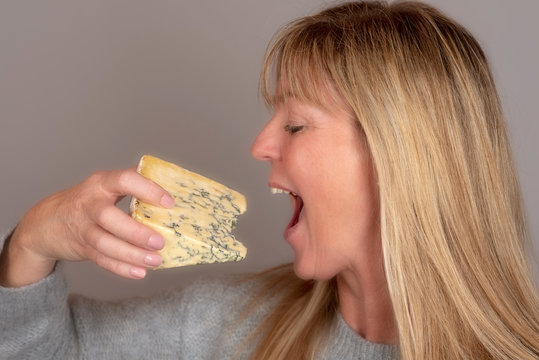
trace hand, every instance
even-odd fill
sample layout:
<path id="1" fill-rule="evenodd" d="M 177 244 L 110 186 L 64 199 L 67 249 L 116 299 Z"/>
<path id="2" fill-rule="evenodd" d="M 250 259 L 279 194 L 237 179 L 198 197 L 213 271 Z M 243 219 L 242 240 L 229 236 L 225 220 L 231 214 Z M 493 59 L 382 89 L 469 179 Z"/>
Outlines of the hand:
<path id="1" fill-rule="evenodd" d="M 52 195 L 35 205 L 23 218 L 14 232 L 8 245 L 7 254 L 3 254 L 0 280 L 6 286 L 20 286 L 35 282 L 49 274 L 52 270 L 57 260 L 69 260 L 74 261 L 89 260 L 114 273 L 127 278 L 141 278 L 145 276 L 147 267 L 159 266 L 162 258 L 155 252 L 164 246 L 164 239 L 156 232 L 150 228 L 137 222 L 115 205 L 126 195 L 131 195 L 151 204 L 166 207 L 172 207 L 174 202 L 168 193 L 157 184 L 137 173 L 134 168 L 118 171 L 98 172 L 76 186 Z"/>

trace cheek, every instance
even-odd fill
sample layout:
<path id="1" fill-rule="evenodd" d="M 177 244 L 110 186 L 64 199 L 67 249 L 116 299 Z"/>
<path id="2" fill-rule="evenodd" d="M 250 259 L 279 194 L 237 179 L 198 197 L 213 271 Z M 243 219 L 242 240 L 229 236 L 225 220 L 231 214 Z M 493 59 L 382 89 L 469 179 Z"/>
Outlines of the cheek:
<path id="1" fill-rule="evenodd" d="M 321 198 L 324 185 L 322 181 L 331 175 L 332 171 L 324 164 L 323 153 L 320 148 L 314 146 L 310 143 L 306 141 L 302 142 L 298 141 L 287 146 L 286 151 L 287 156 L 283 158 L 287 174 L 292 184 L 304 198 L 304 200 L 311 197 L 314 201 Z"/>
<path id="2" fill-rule="evenodd" d="M 323 152 L 320 146 L 309 140 L 309 136 L 304 136 L 284 146 L 287 156 L 285 157 L 297 170 L 307 174 L 312 172 L 323 157 Z"/>
<path id="3" fill-rule="evenodd" d="M 331 161 L 326 164 L 326 169 L 318 179 L 319 188 L 315 202 L 316 216 L 313 229 L 320 241 L 341 251 L 358 246 L 377 236 L 378 222 L 378 199 L 369 161 L 359 157 L 350 161 Z"/>

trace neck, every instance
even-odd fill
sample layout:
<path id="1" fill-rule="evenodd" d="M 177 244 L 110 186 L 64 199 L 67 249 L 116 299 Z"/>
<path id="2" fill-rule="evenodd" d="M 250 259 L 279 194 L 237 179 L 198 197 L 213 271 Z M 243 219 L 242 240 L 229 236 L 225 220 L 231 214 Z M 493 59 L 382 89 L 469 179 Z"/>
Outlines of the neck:
<path id="1" fill-rule="evenodd" d="M 361 265 L 337 274 L 337 283 L 340 309 L 344 320 L 353 330 L 368 341 L 385 344 L 396 344 L 398 340 L 398 333 L 388 288 L 381 256 L 361 260 Z"/>

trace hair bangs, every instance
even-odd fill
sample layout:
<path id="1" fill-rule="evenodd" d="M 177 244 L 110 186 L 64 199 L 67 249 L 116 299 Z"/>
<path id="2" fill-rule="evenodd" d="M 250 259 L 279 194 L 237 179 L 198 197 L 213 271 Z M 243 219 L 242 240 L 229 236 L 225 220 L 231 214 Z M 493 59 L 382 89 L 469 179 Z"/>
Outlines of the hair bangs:
<path id="1" fill-rule="evenodd" d="M 336 62 L 338 55 L 335 50 L 334 40 L 330 33 L 331 29 L 323 24 L 307 24 L 311 20 L 307 18 L 293 23 L 278 33 L 270 45 L 266 54 L 262 68 L 260 85 L 263 98 L 267 105 L 273 107 L 280 103 L 284 103 L 290 98 L 305 102 L 309 102 L 328 110 L 336 103 L 340 97 L 336 90 L 334 80 L 328 65 Z"/>

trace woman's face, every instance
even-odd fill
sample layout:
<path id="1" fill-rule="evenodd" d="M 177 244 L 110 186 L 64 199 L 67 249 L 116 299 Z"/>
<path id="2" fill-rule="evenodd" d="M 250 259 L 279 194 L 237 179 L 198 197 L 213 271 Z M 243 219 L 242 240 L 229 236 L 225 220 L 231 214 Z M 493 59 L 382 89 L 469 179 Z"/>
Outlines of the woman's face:
<path id="1" fill-rule="evenodd" d="M 277 105 L 273 115 L 256 139 L 252 147 L 252 154 L 256 159 L 269 162 L 271 166 L 269 185 L 273 192 L 288 191 L 295 212 L 284 233 L 284 237 L 294 250 L 295 256 L 294 268 L 297 275 L 305 279 L 328 279 L 347 269 L 353 269 L 360 259 L 380 238 L 378 200 L 372 165 L 366 143 L 354 119 L 346 109 L 345 104 L 341 101 L 330 111 L 291 98 Z"/>

